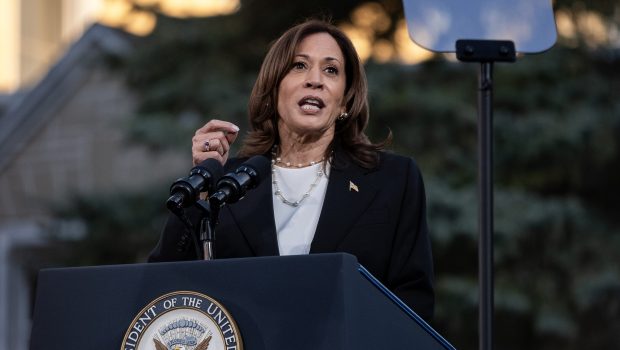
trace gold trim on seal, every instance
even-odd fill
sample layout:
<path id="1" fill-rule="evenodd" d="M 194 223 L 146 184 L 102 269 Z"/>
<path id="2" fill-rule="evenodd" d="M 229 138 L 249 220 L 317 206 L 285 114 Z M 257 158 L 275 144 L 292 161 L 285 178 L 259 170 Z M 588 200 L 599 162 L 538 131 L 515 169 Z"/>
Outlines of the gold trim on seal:
<path id="1" fill-rule="evenodd" d="M 194 311 L 201 313 L 215 324 L 226 349 L 227 344 L 224 339 L 228 339 L 224 335 L 219 322 L 206 310 L 199 307 L 182 305 L 173 305 L 160 312 L 154 314 L 152 310 L 156 305 L 167 300 L 172 300 L 178 296 L 190 296 L 206 300 L 217 307 L 224 315 L 228 322 L 225 326 L 230 325 L 232 333 L 235 337 L 237 345 L 236 350 L 243 350 L 243 344 L 240 332 L 237 324 L 227 309 L 219 302 L 207 295 L 193 291 L 174 291 L 158 297 L 146 305 L 133 319 L 124 335 L 120 349 L 123 350 L 133 350 L 138 348 L 144 334 L 157 319 L 169 312 L 180 309 L 184 309 Z M 129 338 L 134 331 L 138 334 L 135 340 Z M 150 321 L 145 324 L 144 320 Z M 152 317 L 148 316 L 150 311 Z M 127 342 L 131 339 L 131 343 Z"/>

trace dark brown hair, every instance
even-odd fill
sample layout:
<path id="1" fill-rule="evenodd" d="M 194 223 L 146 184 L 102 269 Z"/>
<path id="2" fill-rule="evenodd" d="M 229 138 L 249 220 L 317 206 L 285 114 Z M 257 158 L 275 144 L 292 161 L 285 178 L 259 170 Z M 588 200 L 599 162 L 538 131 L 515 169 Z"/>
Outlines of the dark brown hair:
<path id="1" fill-rule="evenodd" d="M 273 43 L 264 60 L 251 94 L 248 106 L 250 126 L 251 130 L 245 138 L 239 153 L 240 156 L 250 156 L 269 153 L 274 144 L 279 144 L 277 102 L 279 85 L 289 71 L 294 59 L 297 46 L 304 38 L 312 34 L 325 32 L 332 36 L 340 47 L 345 59 L 346 86 L 344 99 L 348 116 L 345 120 L 336 122 L 336 128 L 334 140 L 331 147 L 327 150 L 325 155 L 327 159 L 337 143 L 351 158 L 354 162 L 365 168 L 374 168 L 378 163 L 378 153 L 391 139 L 391 132 L 385 141 L 377 144 L 372 144 L 364 133 L 369 117 L 369 112 L 367 96 L 368 90 L 365 72 L 357 53 L 351 41 L 340 29 L 329 23 L 321 20 L 308 20 L 289 29 Z"/>

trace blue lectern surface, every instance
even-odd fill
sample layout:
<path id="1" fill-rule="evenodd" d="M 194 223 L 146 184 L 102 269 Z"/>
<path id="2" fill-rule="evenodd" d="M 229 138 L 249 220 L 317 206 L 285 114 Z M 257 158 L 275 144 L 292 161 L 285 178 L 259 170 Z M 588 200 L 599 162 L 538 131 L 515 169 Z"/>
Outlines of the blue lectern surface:
<path id="1" fill-rule="evenodd" d="M 354 256 L 346 254 L 318 254 L 300 256 L 252 258 L 168 263 L 121 265 L 41 270 L 39 275 L 30 349 L 120 349 L 123 337 L 135 316 L 150 302 L 167 293 L 178 291 L 193 291 L 205 294 L 216 300 L 229 311 L 239 327 L 245 349 L 255 350 L 300 349 L 384 349 L 395 348 L 426 349 L 454 349 L 442 337 L 410 310 L 405 307 L 368 274 L 364 273 Z"/>

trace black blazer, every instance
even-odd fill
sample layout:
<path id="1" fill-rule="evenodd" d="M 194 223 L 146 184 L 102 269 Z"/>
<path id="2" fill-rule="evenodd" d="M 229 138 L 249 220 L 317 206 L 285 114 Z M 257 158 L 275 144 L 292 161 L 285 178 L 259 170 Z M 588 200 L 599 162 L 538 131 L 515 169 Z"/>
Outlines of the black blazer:
<path id="1" fill-rule="evenodd" d="M 326 195 L 311 248 L 310 253 L 345 252 L 356 256 L 359 262 L 422 317 L 428 320 L 432 318 L 434 306 L 433 269 L 431 250 L 426 219 L 425 196 L 423 181 L 417 166 L 412 159 L 388 153 L 380 153 L 380 165 L 373 169 L 366 169 L 356 165 L 344 152 L 336 150 L 330 173 Z M 216 230 L 215 253 L 217 258 L 229 258 L 279 255 L 273 212 L 271 179 L 264 179 L 257 188 L 249 191 L 245 197 L 237 203 L 225 206 L 220 213 L 220 220 Z M 198 258 L 192 240 L 187 238 L 181 221 L 171 214 L 159 242 L 149 257 L 149 262 L 191 260 Z M 192 207 L 187 213 L 194 226 L 198 225 L 199 212 Z M 235 169 L 244 159 L 235 158 L 226 163 L 226 169 Z M 270 169 L 263 169 L 265 174 L 270 174 Z M 353 188 L 352 184 L 358 187 L 356 192 Z"/>

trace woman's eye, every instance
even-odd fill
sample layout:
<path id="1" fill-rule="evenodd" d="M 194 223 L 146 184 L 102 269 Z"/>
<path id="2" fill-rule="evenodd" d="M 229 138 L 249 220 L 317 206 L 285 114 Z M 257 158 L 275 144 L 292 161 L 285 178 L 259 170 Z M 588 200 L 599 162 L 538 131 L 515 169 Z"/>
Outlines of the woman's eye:
<path id="1" fill-rule="evenodd" d="M 338 74 L 338 69 L 335 67 L 330 67 L 332 66 L 325 68 L 325 71 L 329 74 L 335 75 Z"/>
<path id="2" fill-rule="evenodd" d="M 296 69 L 301 70 L 299 69 L 304 69 L 306 66 L 304 62 L 294 62 L 292 66 L 292 69 Z"/>

